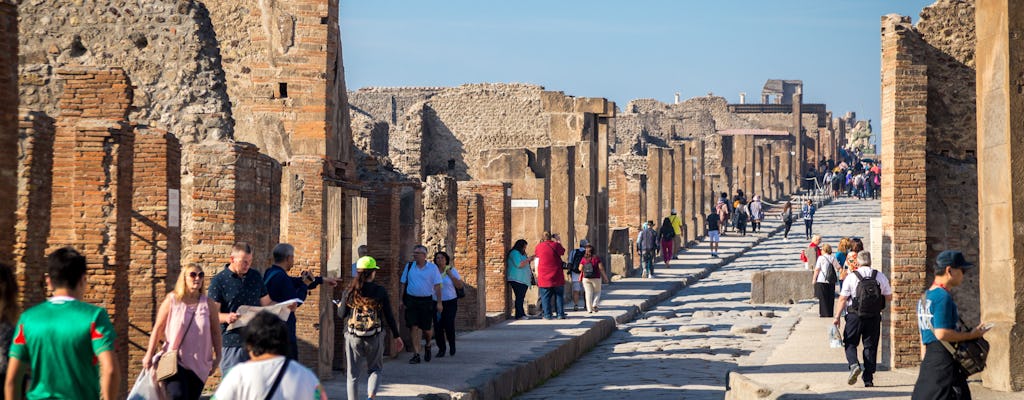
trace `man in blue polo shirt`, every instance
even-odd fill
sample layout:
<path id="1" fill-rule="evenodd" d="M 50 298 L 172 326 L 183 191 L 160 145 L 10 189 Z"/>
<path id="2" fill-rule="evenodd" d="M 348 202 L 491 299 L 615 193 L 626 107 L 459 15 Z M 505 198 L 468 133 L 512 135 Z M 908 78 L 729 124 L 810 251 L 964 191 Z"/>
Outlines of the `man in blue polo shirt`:
<path id="1" fill-rule="evenodd" d="M 938 255 L 934 269 L 935 276 L 933 284 L 918 303 L 918 320 L 921 336 L 921 347 L 923 358 L 911 400 L 956 399 L 971 399 L 970 392 L 967 382 L 967 374 L 942 342 L 957 342 L 976 339 L 983 336 L 991 327 L 983 323 L 969 332 L 961 332 L 957 326 L 959 319 L 957 307 L 949 291 L 963 282 L 965 272 L 974 265 L 967 262 L 961 252 L 948 250 Z"/>

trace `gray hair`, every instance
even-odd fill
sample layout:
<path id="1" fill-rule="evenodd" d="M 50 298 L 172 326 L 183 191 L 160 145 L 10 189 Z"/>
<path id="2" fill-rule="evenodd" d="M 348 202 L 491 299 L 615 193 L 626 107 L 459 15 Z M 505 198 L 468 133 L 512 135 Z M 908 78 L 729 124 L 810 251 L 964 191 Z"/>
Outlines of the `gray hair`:
<path id="1" fill-rule="evenodd" d="M 293 256 L 295 251 L 293 246 L 289 244 L 285 243 L 280 243 L 275 246 L 272 251 L 272 254 L 274 262 L 282 262 Z"/>
<path id="2" fill-rule="evenodd" d="M 425 253 L 424 254 L 430 253 L 429 252 L 426 246 L 422 245 L 417 245 L 413 247 L 413 252 L 416 252 L 417 250 L 421 250 Z"/>

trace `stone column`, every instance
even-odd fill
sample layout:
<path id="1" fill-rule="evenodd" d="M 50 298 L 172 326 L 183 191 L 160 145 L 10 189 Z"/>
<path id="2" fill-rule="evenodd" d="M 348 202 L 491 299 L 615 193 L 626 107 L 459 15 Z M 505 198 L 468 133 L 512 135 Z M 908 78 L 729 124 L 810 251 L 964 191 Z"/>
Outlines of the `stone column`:
<path id="1" fill-rule="evenodd" d="M 692 214 L 688 212 L 686 200 L 689 192 L 692 196 L 692 191 L 689 187 L 690 181 L 686 172 L 690 169 L 685 143 L 676 141 L 673 145 L 673 177 L 672 181 L 673 191 L 673 198 L 671 204 L 671 208 L 676 209 L 678 216 L 682 222 L 680 237 L 675 240 L 677 244 L 684 245 L 689 239 L 688 230 L 692 228 L 689 219 Z"/>
<path id="2" fill-rule="evenodd" d="M 755 191 L 756 171 L 756 152 L 754 136 L 748 135 L 744 137 L 744 153 L 740 155 L 744 161 L 744 176 L 745 182 L 743 187 L 742 187 L 749 201 L 752 197 Z"/>
<path id="3" fill-rule="evenodd" d="M 58 70 L 58 78 L 64 81 L 64 91 L 60 98 L 61 117 L 57 125 L 54 148 L 53 202 L 51 216 L 52 226 L 49 242 L 52 247 L 71 245 L 87 257 L 89 290 L 85 293 L 84 300 L 107 309 L 118 336 L 115 346 L 119 359 L 122 388 L 126 381 L 129 291 L 128 270 L 130 262 L 134 128 L 127 123 L 127 115 L 132 99 L 132 92 L 126 73 L 120 69 L 98 70 L 92 69 Z"/>
<path id="4" fill-rule="evenodd" d="M 1024 96 L 1020 89 L 1021 81 L 1019 77 L 1024 76 L 1024 45 L 1019 36 L 1024 29 L 1024 4 L 1018 1 L 1002 0 L 979 0 L 975 14 L 978 43 L 976 47 L 977 83 L 979 206 L 981 320 L 997 324 L 985 337 L 991 346 L 986 369 L 982 372 L 984 385 L 999 390 L 1024 390 L 1024 249 L 1018 227 L 1024 224 L 1024 196 L 1014 189 L 1024 185 L 1024 163 L 1019 156 L 1024 149 Z"/>
<path id="5" fill-rule="evenodd" d="M 646 203 L 647 204 L 646 215 L 646 220 L 654 221 L 655 224 L 660 223 L 659 217 L 662 212 L 662 191 L 663 187 L 662 183 L 663 161 L 663 153 L 661 148 L 649 147 L 647 157 Z"/>
<path id="6" fill-rule="evenodd" d="M 707 215 L 710 211 L 712 204 L 709 204 L 717 198 L 713 190 L 710 190 L 710 196 L 707 182 L 703 180 L 706 172 L 706 143 L 700 140 L 696 145 L 695 175 L 697 191 L 697 210 L 695 214 L 697 218 L 697 238 L 703 237 L 703 225 Z"/>
<path id="7" fill-rule="evenodd" d="M 134 328 L 128 331 L 129 349 L 129 372 L 133 375 L 141 371 L 142 363 L 156 314 L 163 297 L 173 286 L 180 268 L 181 235 L 180 196 L 181 147 L 176 137 L 166 131 L 151 128 L 136 130 L 134 153 L 133 199 L 143 204 L 135 208 L 132 219 L 131 254 L 131 268 L 128 272 L 131 305 L 128 312 L 129 322 Z"/>
<path id="8" fill-rule="evenodd" d="M 793 166 L 793 146 L 792 142 L 788 142 L 780 150 L 781 159 L 779 168 L 780 178 L 782 185 L 783 196 L 788 196 L 794 193 L 794 181 L 795 175 L 792 168 Z"/>
<path id="9" fill-rule="evenodd" d="M 597 221 L 596 225 L 597 233 L 596 238 L 598 251 L 604 260 L 610 265 L 610 233 L 609 218 L 610 214 L 609 171 L 610 167 L 609 158 L 610 121 L 614 118 L 615 106 L 614 102 L 606 102 L 606 117 L 598 116 L 597 135 L 597 170 L 598 174 L 597 181 Z"/>
<path id="10" fill-rule="evenodd" d="M 890 253 L 882 255 L 884 266 L 891 263 L 892 273 L 890 277 L 894 300 L 889 308 L 892 365 L 897 368 L 917 365 L 920 361 L 919 334 L 916 317 L 916 303 L 926 285 L 927 253 L 926 239 L 927 235 L 925 210 L 920 206 L 927 201 L 926 162 L 927 66 L 914 64 L 911 39 L 905 36 L 910 32 L 909 17 L 895 18 L 885 17 L 882 21 L 882 147 L 888 150 L 882 154 L 882 164 L 891 167 L 883 169 L 881 209 L 884 233 L 883 240 L 890 242 Z"/>
<path id="11" fill-rule="evenodd" d="M 682 174 L 680 180 L 680 186 L 683 187 L 683 206 L 680 210 L 680 216 L 684 222 L 686 227 L 685 238 L 685 242 L 695 240 L 698 234 L 697 230 L 699 225 L 697 223 L 696 217 L 698 209 L 698 199 L 696 198 L 695 177 L 695 161 L 694 152 L 695 142 L 689 141 L 681 145 L 677 151 L 681 154 Z"/>
<path id="12" fill-rule="evenodd" d="M 805 143 L 805 137 L 802 125 L 802 93 L 794 93 L 792 102 L 793 108 L 792 112 L 793 116 L 793 122 L 791 134 L 795 137 L 795 150 L 796 156 L 792 161 L 791 168 L 798 172 L 795 176 L 797 182 L 803 182 L 800 178 L 805 170 L 805 160 L 806 154 L 804 149 Z"/>
<path id="13" fill-rule="evenodd" d="M 579 206 L 583 208 L 585 213 L 590 210 L 585 201 L 581 204 L 575 204 L 576 194 L 578 189 L 576 172 L 577 158 L 577 148 L 573 146 L 557 146 L 550 149 L 550 173 L 549 177 L 550 191 L 547 201 L 550 207 L 550 233 L 559 233 L 564 243 L 568 244 L 576 242 L 577 223 L 585 227 L 586 220 L 578 221 L 574 220 L 577 214 L 575 207 Z M 537 243 L 540 239 L 539 237 L 533 240 L 526 238 L 530 243 Z"/>
<path id="14" fill-rule="evenodd" d="M 765 178 L 767 177 L 766 168 L 767 165 L 764 161 L 764 147 L 760 145 L 756 145 L 753 154 L 755 169 L 753 190 L 750 196 L 751 198 L 755 195 L 764 195 L 765 191 Z"/>

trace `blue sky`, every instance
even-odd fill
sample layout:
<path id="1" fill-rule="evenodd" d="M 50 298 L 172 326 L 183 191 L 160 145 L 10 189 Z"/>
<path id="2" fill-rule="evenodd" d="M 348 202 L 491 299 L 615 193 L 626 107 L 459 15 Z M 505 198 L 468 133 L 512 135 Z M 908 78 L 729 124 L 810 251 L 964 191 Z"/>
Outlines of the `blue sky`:
<path id="1" fill-rule="evenodd" d="M 891 13 L 913 16 L 915 23 L 920 10 L 933 1 L 910 0 L 688 1 L 535 0 L 497 1 L 448 0 L 444 1 L 342 0 L 341 19 L 347 84 L 350 90 L 371 86 L 455 86 L 465 83 L 492 82 L 520 82 L 537 84 L 575 96 L 606 97 L 622 106 L 633 98 L 654 98 L 670 103 L 678 90 L 684 99 L 712 92 L 738 103 L 738 92 L 747 92 L 749 102 L 758 102 L 765 79 L 803 79 L 805 102 L 825 103 L 838 115 L 854 110 L 860 119 L 871 119 L 875 133 L 879 133 L 880 16 Z"/>

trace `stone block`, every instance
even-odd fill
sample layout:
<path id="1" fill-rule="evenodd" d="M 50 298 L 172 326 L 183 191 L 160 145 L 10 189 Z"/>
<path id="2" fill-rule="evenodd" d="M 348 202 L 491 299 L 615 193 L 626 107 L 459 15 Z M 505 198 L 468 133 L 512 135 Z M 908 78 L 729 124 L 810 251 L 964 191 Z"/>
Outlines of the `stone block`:
<path id="1" fill-rule="evenodd" d="M 793 304 L 800 300 L 814 298 L 813 286 L 809 284 L 811 273 L 805 270 L 788 270 L 760 271 L 753 274 L 751 280 L 751 304 Z"/>
<path id="2" fill-rule="evenodd" d="M 602 98 L 575 98 L 574 111 L 578 113 L 606 114 L 606 112 L 608 103 L 606 99 Z"/>

